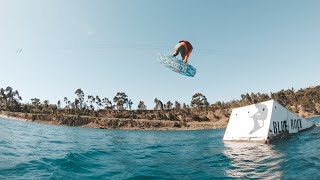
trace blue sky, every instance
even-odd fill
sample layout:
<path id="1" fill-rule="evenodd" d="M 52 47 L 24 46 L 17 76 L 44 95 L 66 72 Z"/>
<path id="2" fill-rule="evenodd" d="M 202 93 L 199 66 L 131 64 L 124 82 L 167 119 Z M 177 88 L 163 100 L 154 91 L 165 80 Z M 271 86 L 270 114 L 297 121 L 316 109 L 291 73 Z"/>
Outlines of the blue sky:
<path id="1" fill-rule="evenodd" d="M 190 103 L 192 95 L 198 92 L 204 93 L 210 103 L 239 99 L 242 93 L 258 92 L 267 93 L 293 87 L 297 89 L 319 84 L 320 48 L 320 1 L 272 0 L 268 1 L 240 0 L 208 0 L 196 1 L 174 0 L 85 0 L 30 0 L 26 1 L 10 0 L 0 0 L 0 87 L 10 86 L 18 90 L 26 102 L 35 97 L 55 103 L 65 97 L 72 99 L 76 89 L 81 88 L 86 95 L 98 95 L 112 99 L 117 91 L 125 92 L 134 103 L 135 108 L 140 100 L 144 100 L 149 109 L 154 107 L 153 101 L 156 97 L 164 102 L 169 100 Z M 157 53 L 170 53 L 178 41 L 184 39 L 189 40 L 195 48 L 188 62 L 197 68 L 196 77 L 190 78 L 177 74 L 162 66 L 157 60 Z M 19 53 L 15 52 L 19 49 L 23 50 Z"/>

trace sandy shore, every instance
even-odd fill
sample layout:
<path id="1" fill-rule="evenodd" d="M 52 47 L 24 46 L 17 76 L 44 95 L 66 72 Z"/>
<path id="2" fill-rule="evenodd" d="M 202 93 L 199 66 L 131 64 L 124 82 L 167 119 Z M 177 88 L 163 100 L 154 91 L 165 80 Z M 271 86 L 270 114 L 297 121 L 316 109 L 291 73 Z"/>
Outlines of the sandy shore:
<path id="1" fill-rule="evenodd" d="M 19 118 L 7 115 L 3 114 L 0 114 L 0 118 L 3 118 L 13 120 L 24 121 L 25 122 L 30 121 L 30 120 L 22 118 Z"/>
<path id="2" fill-rule="evenodd" d="M 19 117 L 12 116 L 5 114 L 0 113 L 0 118 L 8 119 L 10 120 L 14 120 L 26 122 L 31 122 L 40 123 L 47 124 L 58 125 L 60 124 L 53 122 L 55 121 L 49 121 L 37 120 L 33 121 L 30 119 Z"/>

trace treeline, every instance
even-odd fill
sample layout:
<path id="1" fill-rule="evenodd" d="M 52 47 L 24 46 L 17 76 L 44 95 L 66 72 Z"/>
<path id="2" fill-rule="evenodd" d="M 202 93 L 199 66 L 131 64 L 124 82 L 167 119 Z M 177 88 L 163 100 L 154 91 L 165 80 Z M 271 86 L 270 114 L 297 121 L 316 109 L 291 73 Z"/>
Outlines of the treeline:
<path id="1" fill-rule="evenodd" d="M 320 86 L 314 86 L 303 89 L 296 90 L 293 88 L 285 90 L 283 89 L 277 92 L 272 93 L 268 94 L 254 93 L 249 94 L 249 93 L 241 95 L 241 99 L 232 101 L 225 103 L 218 102 L 212 105 L 213 107 L 218 108 L 234 108 L 261 102 L 273 99 L 278 102 L 283 106 L 295 113 L 299 113 L 299 111 L 307 112 L 316 115 L 320 115 Z"/>
<path id="2" fill-rule="evenodd" d="M 154 99 L 155 107 L 148 108 L 142 100 L 137 103 L 137 111 L 145 111 L 149 110 L 168 111 L 173 110 L 177 111 L 194 109 L 200 111 L 205 111 L 226 110 L 251 104 L 266 101 L 272 99 L 277 101 L 290 110 L 296 113 L 300 111 L 305 111 L 314 114 L 320 114 L 320 86 L 316 86 L 298 90 L 291 89 L 283 90 L 268 94 L 262 93 L 251 93 L 241 94 L 240 99 L 227 102 L 219 101 L 212 104 L 209 103 L 205 95 L 201 93 L 197 93 L 192 96 L 190 104 L 182 103 L 176 101 L 172 101 L 163 102 L 157 98 Z M 99 113 L 110 110 L 124 111 L 131 111 L 134 104 L 128 96 L 123 92 L 119 92 L 111 99 L 105 97 L 103 98 L 97 95 L 87 95 L 80 89 L 75 90 L 75 99 L 70 99 L 65 96 L 63 100 L 59 100 L 56 104 L 49 103 L 49 100 L 41 100 L 37 98 L 32 98 L 29 103 L 24 104 L 21 102 L 22 98 L 19 94 L 18 90 L 14 90 L 12 87 L 0 88 L 0 110 L 7 111 L 28 113 L 41 114 L 55 114 L 62 113 L 78 115 L 99 116 Z"/>
<path id="3" fill-rule="evenodd" d="M 86 115 L 91 115 L 103 110 L 120 110 L 118 111 L 127 110 L 132 110 L 133 104 L 132 100 L 123 92 L 119 92 L 113 97 L 112 101 L 108 98 L 101 98 L 97 95 L 85 95 L 81 89 L 77 89 L 74 93 L 76 97 L 72 100 L 64 97 L 63 101 L 59 100 L 56 104 L 50 104 L 48 100 L 41 100 L 37 98 L 32 98 L 29 103 L 23 104 L 22 102 L 21 104 L 22 98 L 19 94 L 18 90 L 14 90 L 13 91 L 13 87 L 1 88 L 0 101 L 0 110 L 18 112 L 37 113 L 50 114 L 54 114 L 58 112 L 63 112 L 71 114 Z M 209 107 L 209 103 L 204 95 L 200 93 L 196 93 L 192 98 L 190 105 L 184 103 L 182 104 L 177 101 L 174 102 L 168 101 L 164 103 L 157 98 L 154 99 L 155 105 L 153 110 L 168 110 L 175 109 L 177 110 L 189 108 L 194 108 L 192 107 L 203 109 L 203 108 L 208 109 Z M 139 101 L 137 106 L 137 110 L 148 110 L 147 106 L 145 105 L 144 101 Z"/>

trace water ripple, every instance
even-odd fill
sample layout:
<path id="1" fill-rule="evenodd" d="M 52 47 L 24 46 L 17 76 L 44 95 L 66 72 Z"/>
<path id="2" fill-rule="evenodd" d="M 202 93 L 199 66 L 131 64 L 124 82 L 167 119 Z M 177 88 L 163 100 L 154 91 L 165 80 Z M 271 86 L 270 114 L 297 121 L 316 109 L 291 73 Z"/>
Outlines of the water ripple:
<path id="1" fill-rule="evenodd" d="M 320 158 L 318 153 L 320 146 L 320 127 L 295 135 L 289 139 L 272 145 L 249 143 L 223 143 L 221 140 L 225 130 L 183 131 L 129 131 L 103 130 L 56 126 L 0 119 L 0 179 L 121 179 L 201 179 L 224 178 L 253 178 L 276 179 L 316 179 L 320 177 Z"/>

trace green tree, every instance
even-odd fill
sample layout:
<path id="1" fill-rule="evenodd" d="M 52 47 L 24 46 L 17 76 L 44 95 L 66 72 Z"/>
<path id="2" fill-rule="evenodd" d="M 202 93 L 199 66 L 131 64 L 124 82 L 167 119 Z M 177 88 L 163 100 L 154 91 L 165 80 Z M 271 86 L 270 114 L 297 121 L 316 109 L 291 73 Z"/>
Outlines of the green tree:
<path id="1" fill-rule="evenodd" d="M 99 110 L 103 105 L 102 101 L 98 95 L 96 95 L 95 102 L 98 109 Z"/>
<path id="2" fill-rule="evenodd" d="M 10 111 L 12 110 L 16 111 L 20 110 L 20 102 L 22 99 L 17 90 L 13 90 L 13 88 L 9 86 L 5 89 L 1 88 L 0 91 L 0 106 L 3 106 L 5 109 Z M 1 107 L 0 108 L 1 110 Z"/>
<path id="3" fill-rule="evenodd" d="M 105 109 L 114 109 L 114 106 L 111 101 L 107 98 L 103 98 L 102 101 L 103 105 L 104 103 Z"/>
<path id="4" fill-rule="evenodd" d="M 32 98 L 31 101 L 33 108 L 33 110 L 34 108 L 37 113 L 39 112 L 41 107 L 39 106 L 41 106 L 41 102 L 40 99 L 36 98 Z"/>
<path id="5" fill-rule="evenodd" d="M 147 108 L 144 102 L 145 101 L 140 101 L 138 105 L 138 110 L 146 110 Z"/>
<path id="6" fill-rule="evenodd" d="M 57 103 L 57 107 L 60 111 L 61 107 L 61 101 L 59 99 Z"/>
<path id="7" fill-rule="evenodd" d="M 93 111 L 94 109 L 93 103 L 94 103 L 96 99 L 95 98 L 94 96 L 90 95 L 88 95 L 88 100 L 90 104 L 89 107 L 89 109 Z"/>
<path id="8" fill-rule="evenodd" d="M 117 109 L 119 110 L 123 110 L 124 108 L 124 103 L 125 105 L 128 101 L 128 96 L 123 92 L 118 92 L 114 98 L 113 99 L 113 100 L 116 104 Z"/>
<path id="9" fill-rule="evenodd" d="M 49 106 L 49 100 L 44 100 L 43 102 L 44 108 L 48 108 Z"/>
<path id="10" fill-rule="evenodd" d="M 128 100 L 127 105 L 129 108 L 130 111 L 132 108 L 133 102 L 130 100 L 132 99 Z"/>
<path id="11" fill-rule="evenodd" d="M 176 110 L 180 110 L 181 108 L 181 104 L 177 101 L 175 101 L 175 108 Z"/>
<path id="12" fill-rule="evenodd" d="M 289 101 L 286 94 L 287 93 L 286 91 L 282 89 L 282 90 L 276 93 L 272 93 L 272 98 L 281 104 L 282 106 L 286 107 L 289 103 Z"/>
<path id="13" fill-rule="evenodd" d="M 74 102 L 75 108 L 82 109 L 84 101 L 84 97 L 85 97 L 84 93 L 80 88 L 76 90 L 75 93 L 77 96 L 76 100 L 75 98 L 75 104 Z"/>
<path id="14" fill-rule="evenodd" d="M 154 109 L 157 110 L 164 110 L 164 105 L 159 99 L 155 98 L 154 101 L 156 105 L 155 105 Z"/>
<path id="15" fill-rule="evenodd" d="M 259 99 L 257 95 L 253 93 L 252 92 L 250 96 L 252 100 L 252 102 L 253 104 L 258 103 Z"/>
<path id="16" fill-rule="evenodd" d="M 44 100 L 43 103 L 43 110 L 42 108 L 43 113 L 49 113 L 50 110 L 49 105 L 49 100 Z"/>
<path id="17" fill-rule="evenodd" d="M 71 105 L 71 101 L 67 99 L 69 98 L 65 97 L 64 96 L 65 108 L 66 108 L 68 113 L 70 112 Z"/>
<path id="18" fill-rule="evenodd" d="M 209 106 L 209 102 L 208 102 L 206 97 L 201 93 L 197 93 L 192 96 L 191 107 L 203 108 L 207 108 Z"/>
<path id="19" fill-rule="evenodd" d="M 246 98 L 246 100 L 248 104 L 252 104 L 253 102 L 252 98 L 251 97 L 247 92 L 245 96 Z"/>
<path id="20" fill-rule="evenodd" d="M 167 101 L 166 106 L 167 111 L 168 110 L 172 109 L 172 105 L 173 105 L 171 101 Z"/>
<path id="21" fill-rule="evenodd" d="M 183 109 L 186 109 L 187 107 L 186 103 L 183 103 Z"/>
<path id="22" fill-rule="evenodd" d="M 268 94 L 262 93 L 264 94 L 260 94 L 259 98 L 259 102 L 262 102 L 270 100 L 270 98 Z"/>

